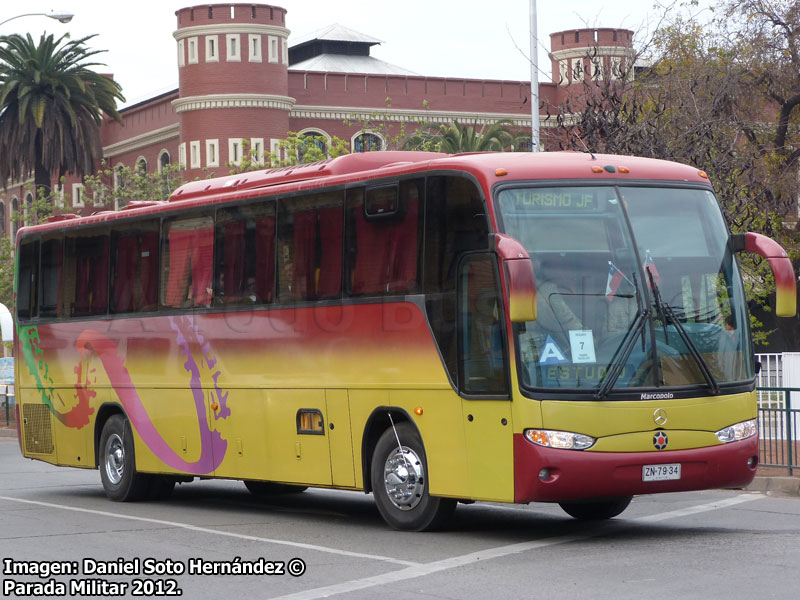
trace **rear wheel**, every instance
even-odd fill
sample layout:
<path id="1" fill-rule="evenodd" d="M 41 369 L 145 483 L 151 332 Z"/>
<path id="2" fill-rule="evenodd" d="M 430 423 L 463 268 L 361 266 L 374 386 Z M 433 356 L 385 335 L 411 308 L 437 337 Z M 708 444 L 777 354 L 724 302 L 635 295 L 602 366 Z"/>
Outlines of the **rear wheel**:
<path id="1" fill-rule="evenodd" d="M 308 489 L 307 486 L 302 486 L 261 481 L 253 481 L 245 480 L 244 483 L 247 488 L 254 496 L 261 497 L 268 497 L 268 496 L 303 492 Z"/>
<path id="2" fill-rule="evenodd" d="M 573 517 L 580 520 L 600 520 L 609 519 L 619 515 L 626 509 L 632 500 L 631 496 L 602 500 L 592 500 L 560 503 L 561 508 L 568 514 Z"/>
<path id="3" fill-rule="evenodd" d="M 118 414 L 110 417 L 104 426 L 101 434 L 99 448 L 99 467 L 102 483 L 107 497 L 115 501 L 135 501 L 143 499 L 149 495 L 151 481 L 149 476 L 136 472 L 135 455 L 132 430 L 128 421 L 123 415 Z"/>
<path id="4" fill-rule="evenodd" d="M 382 434 L 374 450 L 371 466 L 371 479 L 374 497 L 380 513 L 388 524 L 398 530 L 420 531 L 433 530 L 442 526 L 452 515 L 456 506 L 456 500 L 430 496 L 427 475 L 427 463 L 423 444 L 417 430 L 408 423 L 401 423 L 396 426 L 396 433 L 391 427 Z M 401 441 L 398 447 L 397 437 Z"/>

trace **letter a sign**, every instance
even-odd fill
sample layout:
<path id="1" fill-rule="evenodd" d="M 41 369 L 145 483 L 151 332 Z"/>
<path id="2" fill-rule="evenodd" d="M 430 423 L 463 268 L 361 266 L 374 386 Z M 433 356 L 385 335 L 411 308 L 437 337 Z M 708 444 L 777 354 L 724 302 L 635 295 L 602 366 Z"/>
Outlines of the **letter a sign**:
<path id="1" fill-rule="evenodd" d="M 553 364 L 569 362 L 561 350 L 553 340 L 549 334 L 546 339 L 546 342 L 540 357 L 539 364 Z"/>

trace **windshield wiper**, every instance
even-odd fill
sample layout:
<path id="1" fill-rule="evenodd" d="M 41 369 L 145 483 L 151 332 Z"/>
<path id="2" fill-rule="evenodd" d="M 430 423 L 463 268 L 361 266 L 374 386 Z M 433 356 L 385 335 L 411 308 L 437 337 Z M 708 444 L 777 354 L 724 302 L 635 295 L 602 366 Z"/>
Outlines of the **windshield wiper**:
<path id="1" fill-rule="evenodd" d="M 595 395 L 595 400 L 601 400 L 605 398 L 613 387 L 620 376 L 640 334 L 649 320 L 651 310 L 641 307 L 627 333 L 626 338 L 617 350 L 612 358 L 611 367 L 607 372 L 601 385 Z"/>
<path id="2" fill-rule="evenodd" d="M 667 339 L 666 326 L 670 322 L 674 325 L 679 336 L 686 346 L 699 368 L 702 375 L 706 381 L 712 395 L 716 395 L 720 393 L 720 388 L 710 369 L 708 364 L 702 356 L 694 343 L 675 314 L 672 308 L 668 303 L 663 301 L 658 286 L 654 280 L 652 272 L 648 269 L 646 271 L 649 277 L 655 304 L 664 325 L 665 337 L 665 342 L 668 343 Z"/>

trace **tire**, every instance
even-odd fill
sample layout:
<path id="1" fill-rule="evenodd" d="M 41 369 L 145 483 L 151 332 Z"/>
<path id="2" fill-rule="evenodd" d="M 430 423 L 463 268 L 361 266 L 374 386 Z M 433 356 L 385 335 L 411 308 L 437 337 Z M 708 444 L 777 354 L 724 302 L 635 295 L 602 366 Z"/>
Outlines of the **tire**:
<path id="1" fill-rule="evenodd" d="M 135 455 L 132 430 L 128 421 L 123 415 L 117 414 L 110 417 L 103 428 L 98 449 L 98 463 L 101 479 L 106 495 L 110 500 L 125 502 L 142 500 L 147 497 L 150 491 L 151 477 L 136 472 Z"/>
<path id="2" fill-rule="evenodd" d="M 272 482 L 244 480 L 244 483 L 248 490 L 256 497 L 265 498 L 270 496 L 303 492 L 308 489 L 307 486 L 302 486 L 276 483 Z"/>
<path id="3" fill-rule="evenodd" d="M 614 499 L 581 501 L 560 503 L 560 507 L 568 514 L 573 517 L 580 520 L 603 520 L 615 517 L 622 513 L 628 506 L 632 500 L 632 496 L 613 498 Z"/>
<path id="4" fill-rule="evenodd" d="M 397 436 L 392 428 L 387 429 L 381 436 L 374 449 L 370 470 L 373 493 L 378 510 L 386 522 L 394 529 L 408 531 L 429 531 L 441 528 L 452 515 L 457 504 L 457 500 L 430 496 L 427 475 L 427 463 L 423 443 L 417 430 L 410 423 L 398 423 L 396 427 Z M 397 438 L 400 440 L 402 451 L 398 447 Z"/>

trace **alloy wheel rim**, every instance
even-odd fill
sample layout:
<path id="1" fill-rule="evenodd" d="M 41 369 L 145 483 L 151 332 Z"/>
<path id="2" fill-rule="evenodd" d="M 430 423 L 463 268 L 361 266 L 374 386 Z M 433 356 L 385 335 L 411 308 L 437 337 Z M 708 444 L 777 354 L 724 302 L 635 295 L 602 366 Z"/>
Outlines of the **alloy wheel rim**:
<path id="1" fill-rule="evenodd" d="M 412 510 L 421 501 L 425 483 L 422 462 L 418 455 L 410 448 L 404 446 L 396 449 L 387 457 L 384 468 L 384 484 L 387 495 L 391 503 L 397 508 L 404 511 Z"/>

